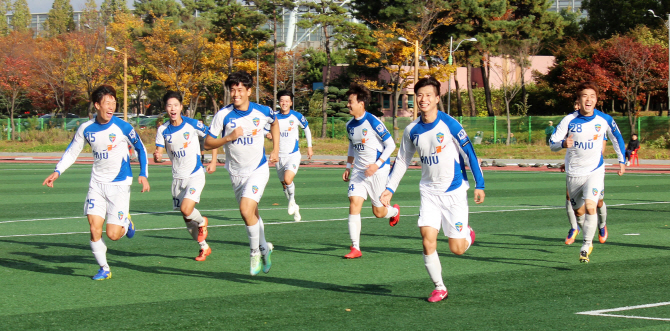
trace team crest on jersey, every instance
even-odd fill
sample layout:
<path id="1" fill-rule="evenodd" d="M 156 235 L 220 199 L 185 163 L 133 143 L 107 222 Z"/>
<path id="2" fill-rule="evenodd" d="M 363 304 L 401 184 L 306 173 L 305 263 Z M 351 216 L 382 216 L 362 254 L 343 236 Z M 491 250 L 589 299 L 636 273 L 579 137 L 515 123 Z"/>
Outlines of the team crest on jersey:
<path id="1" fill-rule="evenodd" d="M 112 133 L 110 135 L 109 133 L 109 138 L 110 142 L 114 143 L 112 142 L 114 142 L 116 138 L 116 134 Z"/>
<path id="2" fill-rule="evenodd" d="M 124 216 L 124 214 L 121 210 L 120 212 L 119 210 L 118 215 L 119 220 L 122 220 Z"/>
<path id="3" fill-rule="evenodd" d="M 595 196 L 599 193 L 598 192 L 597 188 L 593 188 L 592 191 L 594 196 Z"/>
<path id="4" fill-rule="evenodd" d="M 601 129 L 601 124 L 596 124 L 595 127 L 595 128 L 598 133 Z"/>
<path id="5" fill-rule="evenodd" d="M 462 222 L 459 222 L 455 223 L 455 226 L 458 231 L 461 232 L 463 227 L 463 223 Z"/>
<path id="6" fill-rule="evenodd" d="M 185 140 L 188 140 L 190 135 L 189 132 L 184 132 L 183 137 L 184 135 Z"/>
<path id="7" fill-rule="evenodd" d="M 444 134 L 440 132 L 436 134 L 437 141 L 440 143 L 442 143 L 444 139 Z"/>
<path id="8" fill-rule="evenodd" d="M 293 169 L 296 169 L 297 168 L 296 164 L 292 164 Z"/>
<path id="9" fill-rule="evenodd" d="M 255 126 L 258 126 L 260 121 L 260 119 L 258 118 L 253 118 L 252 121 Z"/>
<path id="10" fill-rule="evenodd" d="M 193 195 L 196 191 L 196 189 L 194 188 L 189 188 L 189 194 Z"/>
<path id="11" fill-rule="evenodd" d="M 289 123 L 290 126 L 293 126 L 294 124 L 294 120 L 290 120 Z"/>
<path id="12" fill-rule="evenodd" d="M 256 194 L 258 191 L 258 186 L 254 185 L 253 187 L 252 185 L 252 190 L 253 194 Z"/>
<path id="13" fill-rule="evenodd" d="M 362 133 L 365 137 L 366 136 L 368 131 L 365 127 L 362 131 Z"/>

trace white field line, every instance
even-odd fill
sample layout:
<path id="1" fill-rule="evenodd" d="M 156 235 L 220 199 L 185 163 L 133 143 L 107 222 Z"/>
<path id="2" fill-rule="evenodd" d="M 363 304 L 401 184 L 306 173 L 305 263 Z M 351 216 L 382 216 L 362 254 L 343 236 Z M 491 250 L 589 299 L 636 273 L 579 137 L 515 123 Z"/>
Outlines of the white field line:
<path id="1" fill-rule="evenodd" d="M 649 304 L 634 306 L 629 306 L 610 309 L 598 310 L 580 312 L 574 313 L 576 314 L 596 316 L 612 317 L 616 317 L 632 319 L 660 320 L 661 321 L 670 321 L 670 318 L 662 318 L 639 316 L 618 315 L 612 314 L 606 314 L 610 312 L 615 312 L 631 310 L 637 309 L 652 308 L 662 306 L 670 305 L 670 302 L 661 302 L 659 303 Z"/>
<path id="2" fill-rule="evenodd" d="M 488 211 L 477 211 L 469 212 L 472 214 L 496 212 L 504 212 L 527 211 L 539 210 L 558 209 L 566 208 L 563 205 L 559 207 L 551 207 L 533 208 L 515 209 Z M 267 225 L 282 224 L 310 223 L 315 222 L 338 221 L 346 220 L 349 218 L 338 218 L 334 219 L 310 220 L 297 222 L 293 221 L 264 223 Z M 0 238 L 18 237 L 41 236 L 77 234 L 90 233 L 88 232 L 67 232 L 65 233 L 28 234 L 20 235 L 10 235 L 0 236 Z M 607 205 L 612 207 L 621 206 L 660 204 L 668 204 L 669 202 L 647 202 L 646 203 L 620 204 Z M 176 228 L 139 229 L 136 231 L 151 231 L 170 230 L 181 229 L 184 227 L 178 227 Z M 211 225 L 208 227 L 218 227 L 239 226 L 243 223 L 233 224 Z M 157 212 L 132 214 L 135 215 L 155 214 L 174 213 L 178 211 L 170 211 L 168 212 Z M 77 217 L 58 218 L 48 219 L 40 219 L 43 220 L 71 219 L 78 218 L 85 218 L 85 216 L 79 216 Z M 347 207 L 330 207 L 326 208 L 309 208 L 312 209 L 338 209 L 349 208 Z M 261 210 L 282 210 L 285 208 L 269 208 L 267 209 L 258 209 Z M 216 211 L 238 211 L 238 209 L 226 209 L 224 210 L 213 210 Z M 402 216 L 419 216 L 419 214 L 406 214 Z M 5 221 L 0 223 L 20 222 L 22 221 Z M 366 219 L 377 217 L 372 216 L 368 217 L 361 217 Z M 22 220 L 25 221 L 35 221 L 33 220 Z M 407 206 L 410 207 L 419 207 L 417 206 Z"/>

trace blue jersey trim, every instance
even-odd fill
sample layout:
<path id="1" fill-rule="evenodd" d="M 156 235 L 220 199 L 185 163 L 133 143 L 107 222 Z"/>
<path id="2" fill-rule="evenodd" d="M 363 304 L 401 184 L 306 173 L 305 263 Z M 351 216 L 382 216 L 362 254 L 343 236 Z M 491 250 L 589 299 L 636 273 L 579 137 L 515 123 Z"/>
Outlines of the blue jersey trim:
<path id="1" fill-rule="evenodd" d="M 454 161 L 454 176 L 452 180 L 452 182 L 449 187 L 445 192 L 449 192 L 453 191 L 457 189 L 462 185 L 464 178 L 463 179 L 464 168 L 458 161 Z M 462 158 L 461 157 L 461 162 L 463 162 Z"/>
<path id="2" fill-rule="evenodd" d="M 123 181 L 127 180 L 128 177 L 133 177 L 129 159 L 124 158 L 122 161 L 121 166 L 119 172 L 116 177 L 112 182 L 116 182 Z"/>
<path id="3" fill-rule="evenodd" d="M 197 159 L 197 162 L 195 168 L 191 173 L 192 174 L 199 170 L 199 169 L 203 168 L 203 166 L 201 162 L 201 158 L 200 155 L 195 155 Z"/>
<path id="4" fill-rule="evenodd" d="M 386 190 L 390 191 L 392 194 L 395 194 L 394 190 L 390 189 L 392 188 L 386 187 Z"/>

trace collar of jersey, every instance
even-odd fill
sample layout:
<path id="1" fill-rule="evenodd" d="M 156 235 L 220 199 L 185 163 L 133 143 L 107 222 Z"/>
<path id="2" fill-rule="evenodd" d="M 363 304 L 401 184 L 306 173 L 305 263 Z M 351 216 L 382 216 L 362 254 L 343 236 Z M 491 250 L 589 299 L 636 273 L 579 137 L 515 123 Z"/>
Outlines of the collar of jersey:
<path id="1" fill-rule="evenodd" d="M 359 119 L 353 118 L 351 123 L 355 125 L 359 125 L 357 124 L 364 122 L 367 118 L 369 113 L 366 111 L 363 116 Z"/>
<path id="2" fill-rule="evenodd" d="M 287 118 L 292 114 L 293 110 L 291 109 L 288 114 L 285 114 L 285 115 L 280 112 L 275 115 L 279 118 L 283 118 L 281 119 Z"/>
<path id="3" fill-rule="evenodd" d="M 432 129 L 441 121 L 443 121 L 442 116 L 443 113 L 439 111 L 438 111 L 436 119 L 432 122 L 430 123 L 426 123 L 422 121 L 422 118 L 419 118 L 418 124 L 419 124 L 427 131 L 431 130 Z"/>
<path id="4" fill-rule="evenodd" d="M 184 116 L 180 115 L 182 122 L 179 126 L 176 126 L 172 125 L 169 121 L 169 127 L 171 127 L 175 129 L 175 131 L 177 131 L 183 128 L 186 122 Z"/>
<path id="5" fill-rule="evenodd" d="M 579 111 L 577 111 L 578 115 L 577 117 L 589 120 L 594 119 L 597 114 L 596 112 L 599 110 L 595 109 L 594 109 L 593 114 L 590 116 L 585 116 Z"/>
<path id="6" fill-rule="evenodd" d="M 105 124 L 101 124 L 101 123 L 97 121 L 97 116 L 96 119 L 94 121 L 96 124 L 100 126 L 104 129 L 108 128 L 116 119 L 115 118 L 117 117 L 113 116 L 112 117 L 109 122 L 108 122 Z"/>

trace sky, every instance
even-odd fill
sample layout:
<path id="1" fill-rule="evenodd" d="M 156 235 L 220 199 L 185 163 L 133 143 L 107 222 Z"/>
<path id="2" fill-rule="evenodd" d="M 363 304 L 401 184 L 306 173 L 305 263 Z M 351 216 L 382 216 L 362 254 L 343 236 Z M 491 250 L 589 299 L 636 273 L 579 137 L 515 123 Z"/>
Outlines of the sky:
<path id="1" fill-rule="evenodd" d="M 46 13 L 51 9 L 53 4 L 53 0 L 27 0 L 31 13 Z M 74 11 L 81 11 L 84 7 L 86 0 L 70 0 L 70 2 L 73 7 Z M 134 2 L 134 0 L 127 0 L 128 6 L 131 9 Z M 103 0 L 95 0 L 99 7 Z"/>

